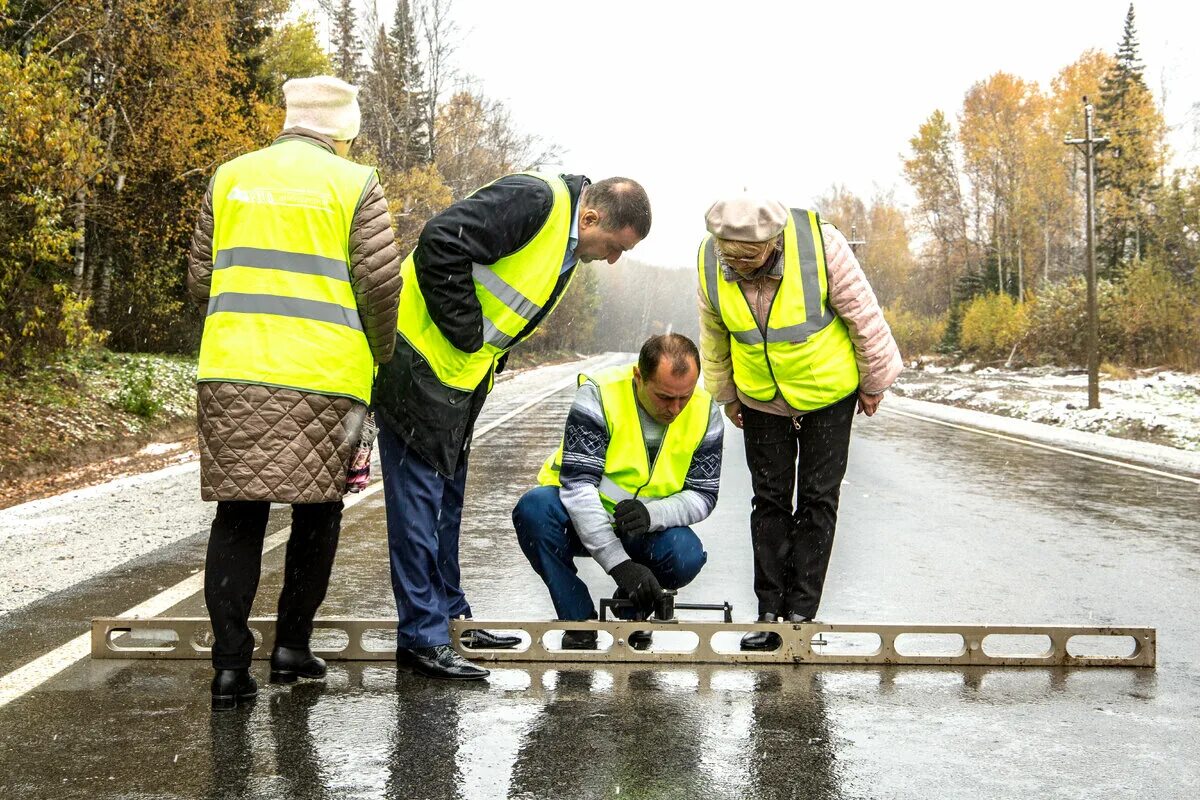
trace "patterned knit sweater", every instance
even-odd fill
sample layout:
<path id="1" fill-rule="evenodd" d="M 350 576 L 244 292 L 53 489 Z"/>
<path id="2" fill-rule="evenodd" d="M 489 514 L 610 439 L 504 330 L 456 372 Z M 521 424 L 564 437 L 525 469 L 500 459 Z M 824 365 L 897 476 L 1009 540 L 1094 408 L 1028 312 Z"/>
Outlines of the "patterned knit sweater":
<path id="1" fill-rule="evenodd" d="M 609 437 L 597 385 L 587 382 L 579 388 L 567 418 L 560 478 L 562 486 L 560 496 L 580 540 L 606 572 L 629 558 L 613 528 L 612 518 L 601 503 L 598 488 L 603 472 Z M 650 516 L 651 532 L 695 524 L 709 516 L 717 501 L 722 455 L 724 420 L 716 404 L 712 403 L 705 437 L 693 456 L 682 491 L 668 497 L 643 500 Z M 638 404 L 638 412 L 649 459 L 653 465 L 667 427 L 652 419 Z"/>

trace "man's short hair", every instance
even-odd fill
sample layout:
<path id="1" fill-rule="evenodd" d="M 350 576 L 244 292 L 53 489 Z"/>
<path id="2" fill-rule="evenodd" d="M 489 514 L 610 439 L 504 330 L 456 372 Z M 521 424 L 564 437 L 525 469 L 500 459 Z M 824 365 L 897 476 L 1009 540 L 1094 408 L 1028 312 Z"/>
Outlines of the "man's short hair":
<path id="1" fill-rule="evenodd" d="M 613 177 L 589 185 L 586 189 L 586 198 L 587 206 L 602 212 L 601 227 L 607 230 L 620 230 L 627 227 L 632 228 L 642 240 L 648 235 L 651 225 L 651 211 L 649 199 L 643 187 L 634 180 L 622 177 Z"/>
<path id="2" fill-rule="evenodd" d="M 699 372 L 700 367 L 700 358 L 697 346 L 689 337 L 675 333 L 654 335 L 645 341 L 639 353 L 638 367 L 642 380 L 652 380 L 664 358 L 669 360 L 671 373 L 676 376 L 685 375 L 692 363 Z"/>

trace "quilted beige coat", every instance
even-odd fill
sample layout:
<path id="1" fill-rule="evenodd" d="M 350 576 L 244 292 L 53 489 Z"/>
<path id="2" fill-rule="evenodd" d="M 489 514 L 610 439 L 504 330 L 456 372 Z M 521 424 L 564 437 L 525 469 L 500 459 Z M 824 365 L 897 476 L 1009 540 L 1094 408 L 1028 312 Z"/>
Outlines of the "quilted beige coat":
<path id="1" fill-rule="evenodd" d="M 822 235 L 825 248 L 830 307 L 846 324 L 854 350 L 862 391 L 872 394 L 882 393 L 896 380 L 903 367 L 899 350 L 868 280 L 844 236 L 832 225 L 822 224 Z M 701 328 L 702 371 L 705 387 L 722 406 L 735 399 L 757 410 L 785 415 L 794 413 L 780 395 L 768 403 L 756 401 L 737 390 L 734 384 L 728 331 L 718 314 L 712 308 L 702 290 L 698 289 L 698 300 Z M 740 285 L 757 322 L 763 325 L 780 282 L 765 276 L 751 280 L 742 280 Z"/>
<path id="2" fill-rule="evenodd" d="M 198 417 L 202 499 L 211 501 L 264 500 L 280 503 L 309 503 L 334 501 L 342 498 L 350 453 L 359 436 L 367 408 L 347 398 L 260 385 L 225 382 L 198 383 Z M 374 180 L 362 196 L 353 218 L 349 242 L 351 281 L 364 331 L 376 363 L 387 362 L 393 351 L 400 286 L 400 255 L 395 244 L 387 205 L 381 185 Z M 212 274 L 213 203 L 210 189 L 204 200 L 190 249 L 187 282 L 190 295 L 203 306 L 208 303 Z M 319 134 L 297 128 L 285 131 L 280 138 L 306 138 L 333 152 L 332 142 Z"/>

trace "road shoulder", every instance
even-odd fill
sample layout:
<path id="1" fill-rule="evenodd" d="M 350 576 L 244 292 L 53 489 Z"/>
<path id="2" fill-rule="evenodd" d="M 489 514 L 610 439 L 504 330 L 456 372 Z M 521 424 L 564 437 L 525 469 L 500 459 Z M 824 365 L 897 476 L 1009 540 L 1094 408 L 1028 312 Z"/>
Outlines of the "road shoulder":
<path id="1" fill-rule="evenodd" d="M 1194 478 L 1200 478 L 1200 453 L 1159 445 L 1075 430 L 938 403 L 890 395 L 881 407 L 883 411 L 893 410 L 936 421 L 992 433 L 1090 455 L 1138 465 Z"/>

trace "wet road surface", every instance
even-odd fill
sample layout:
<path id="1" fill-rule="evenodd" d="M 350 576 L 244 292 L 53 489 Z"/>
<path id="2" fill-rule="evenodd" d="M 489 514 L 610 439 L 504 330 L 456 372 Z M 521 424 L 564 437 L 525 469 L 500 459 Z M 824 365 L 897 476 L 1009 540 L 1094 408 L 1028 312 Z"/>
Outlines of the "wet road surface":
<path id="1" fill-rule="evenodd" d="M 618 798 L 1195 797 L 1200 789 L 1200 642 L 1194 630 L 1200 607 L 1200 494 L 1195 486 L 883 413 L 871 421 L 857 420 L 835 547 L 820 618 L 832 622 L 929 622 L 1153 625 L 1158 629 L 1158 670 L 910 667 L 535 667 L 496 669 L 487 683 L 454 685 L 399 674 L 387 663 L 333 663 L 325 685 L 267 686 L 265 664 L 255 668 L 263 687 L 256 705 L 234 713 L 211 715 L 207 703 L 208 666 L 203 662 L 85 660 L 0 709 L 0 796 L 18 798 Z M 550 599 L 515 544 L 509 512 L 559 438 L 571 392 L 563 391 L 477 443 L 473 455 L 461 549 L 464 581 L 476 618 L 549 619 Z M 754 617 L 748 526 L 749 491 L 739 432 L 730 428 L 720 503 L 712 518 L 697 527 L 710 556 L 707 567 L 679 600 L 733 603 L 736 620 Z M 381 492 L 348 511 L 324 617 L 385 617 L 393 614 Z M 64 598 L 50 597 L 16 621 L 0 617 L 0 651 L 38 655 L 21 634 L 30 627 L 79 626 L 85 597 L 126 605 L 157 592 L 169 566 L 158 562 L 124 570 Z M 268 553 L 255 614 L 273 614 L 283 556 L 283 547 Z M 177 545 L 183 575 L 201 565 L 203 547 L 190 538 Z M 612 584 L 591 562 L 579 562 L 597 597 Z M 168 614 L 203 615 L 201 596 L 192 596 Z"/>

